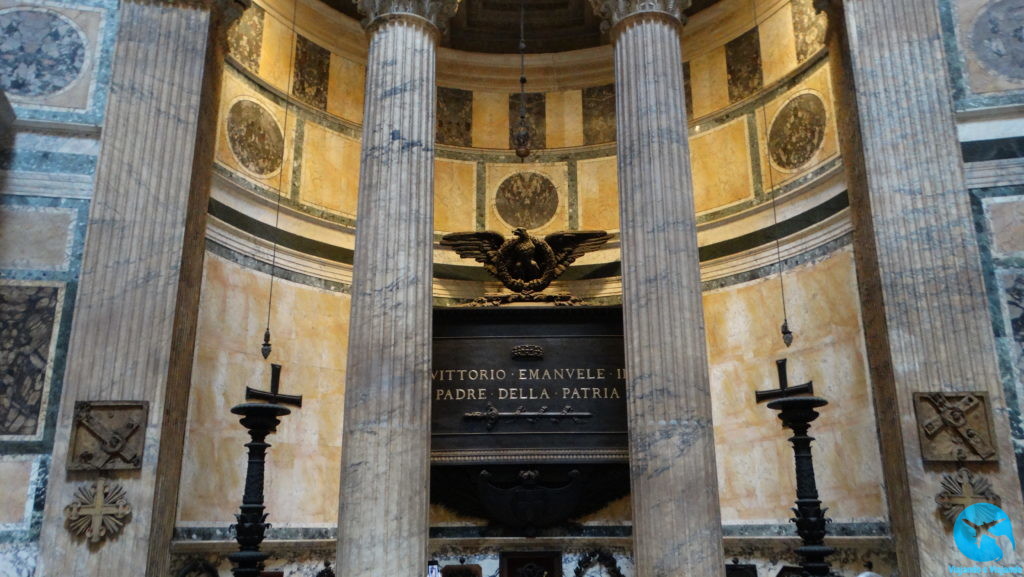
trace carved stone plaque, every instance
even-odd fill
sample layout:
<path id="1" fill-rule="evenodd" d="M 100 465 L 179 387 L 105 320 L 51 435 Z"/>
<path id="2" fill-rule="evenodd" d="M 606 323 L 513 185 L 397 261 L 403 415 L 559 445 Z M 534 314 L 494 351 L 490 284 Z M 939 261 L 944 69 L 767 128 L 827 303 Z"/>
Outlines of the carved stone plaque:
<path id="1" fill-rule="evenodd" d="M 432 462 L 436 465 L 482 465 L 550 462 L 559 463 L 621 463 L 627 460 L 626 390 L 621 308 L 579 308 L 527 307 L 502 309 L 452 309 L 435 311 L 432 380 Z"/>
<path id="2" fill-rule="evenodd" d="M 1001 499 L 993 490 L 990 481 L 982 475 L 973 473 L 965 468 L 960 468 L 956 473 L 944 475 L 942 479 L 942 491 L 936 495 L 935 500 L 945 520 L 950 523 L 954 522 L 959 514 L 967 507 L 980 503 L 991 503 L 997 506 L 1001 504 Z"/>
<path id="3" fill-rule="evenodd" d="M 923 459 L 929 462 L 989 462 L 998 460 L 991 423 L 989 401 L 986 393 L 976 392 L 928 392 L 914 394 L 914 402 Z"/>
<path id="4" fill-rule="evenodd" d="M 117 536 L 128 521 L 132 508 L 127 499 L 127 493 L 121 485 L 99 478 L 91 485 L 78 487 L 73 500 L 64 510 L 67 528 L 74 536 L 87 539 L 91 543 L 98 543 Z"/>
<path id="5" fill-rule="evenodd" d="M 145 439 L 145 430 L 148 419 L 148 401 L 80 401 L 76 402 L 67 467 L 69 471 L 94 470 L 131 470 L 141 468 Z"/>

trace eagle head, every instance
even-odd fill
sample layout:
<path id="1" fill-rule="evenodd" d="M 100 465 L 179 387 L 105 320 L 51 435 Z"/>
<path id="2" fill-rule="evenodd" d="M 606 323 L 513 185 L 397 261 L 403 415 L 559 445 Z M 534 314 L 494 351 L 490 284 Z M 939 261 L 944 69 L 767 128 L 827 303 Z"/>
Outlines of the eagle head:
<path id="1" fill-rule="evenodd" d="M 522 227 L 517 227 L 512 231 L 514 235 L 522 239 L 528 238 L 527 230 Z"/>

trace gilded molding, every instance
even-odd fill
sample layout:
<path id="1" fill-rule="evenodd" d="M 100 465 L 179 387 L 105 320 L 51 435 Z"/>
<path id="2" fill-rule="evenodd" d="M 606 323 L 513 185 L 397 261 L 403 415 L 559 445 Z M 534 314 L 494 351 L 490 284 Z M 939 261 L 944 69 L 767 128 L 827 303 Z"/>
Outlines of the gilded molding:
<path id="1" fill-rule="evenodd" d="M 683 11 L 690 7 L 691 0 L 590 0 L 591 5 L 597 15 L 613 28 L 631 16 L 651 13 L 669 16 L 680 22 L 684 21 Z"/>
<path id="2" fill-rule="evenodd" d="M 446 28 L 449 20 L 454 16 L 459 7 L 461 0 L 358 0 L 358 10 L 367 17 L 363 21 L 364 28 L 372 29 L 379 21 L 397 17 L 410 16 L 425 20 L 441 31 Z"/>

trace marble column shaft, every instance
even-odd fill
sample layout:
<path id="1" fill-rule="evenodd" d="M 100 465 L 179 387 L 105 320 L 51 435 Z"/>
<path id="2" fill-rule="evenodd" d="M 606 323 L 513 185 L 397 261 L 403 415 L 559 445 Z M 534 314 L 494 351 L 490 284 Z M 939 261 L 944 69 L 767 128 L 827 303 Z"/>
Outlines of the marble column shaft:
<path id="1" fill-rule="evenodd" d="M 912 395 L 920 391 L 982 391 L 990 395 L 999 463 L 966 465 L 989 478 L 1011 520 L 1024 517 L 990 315 L 958 140 L 937 4 L 934 0 L 901 0 L 893 3 L 874 0 L 833 0 L 831 12 L 834 56 L 844 147 L 855 227 L 856 254 L 872 380 L 876 401 L 888 496 L 901 573 L 907 575 L 937 575 L 947 572 L 947 564 L 964 565 L 968 561 L 954 546 L 952 536 L 936 512 L 935 496 L 940 490 L 941 474 L 956 470 L 956 463 L 923 466 Z M 999 564 L 1012 565 L 1020 562 L 1010 553 Z M 1015 523 L 1016 539 L 1024 536 Z"/>
<path id="2" fill-rule="evenodd" d="M 614 44 L 623 276 L 623 302 L 627 372 L 634 549 L 637 577 L 722 575 L 724 568 L 721 527 L 694 205 L 680 45 L 680 23 L 676 17 L 657 12 L 628 15 L 614 27 Z"/>
<path id="3" fill-rule="evenodd" d="M 368 56 L 355 255 L 354 259 L 342 459 L 337 568 L 338 577 L 359 577 L 381 573 L 409 576 L 425 574 L 428 536 L 433 234 L 433 187 L 436 90 L 435 73 L 437 30 L 428 20 L 414 15 L 381 16 L 372 26 Z"/>
<path id="4" fill-rule="evenodd" d="M 205 221 L 219 74 L 220 47 L 210 40 L 217 27 L 219 8 L 163 2 L 124 2 L 119 5 L 120 21 L 109 95 L 72 328 L 40 542 L 39 577 L 102 575 L 165 576 L 176 499 L 201 279 Z M 98 474 L 65 471 L 75 401 L 90 400 L 149 401 L 149 419 L 143 431 L 146 441 L 141 470 L 108 475 L 126 489 L 133 515 L 121 534 L 96 548 L 73 538 L 64 525 L 64 510 L 78 487 L 94 482 Z"/>

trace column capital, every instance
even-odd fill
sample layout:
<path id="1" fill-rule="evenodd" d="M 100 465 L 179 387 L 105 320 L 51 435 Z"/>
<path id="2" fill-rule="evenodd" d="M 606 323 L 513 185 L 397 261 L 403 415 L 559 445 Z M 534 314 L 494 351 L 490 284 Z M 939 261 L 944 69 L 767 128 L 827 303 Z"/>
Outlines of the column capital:
<path id="1" fill-rule="evenodd" d="M 444 30 L 447 26 L 448 22 L 456 13 L 460 4 L 461 0 L 358 0 L 358 10 L 367 17 L 363 20 L 364 28 L 371 29 L 382 19 L 401 17 L 410 17 L 427 21 L 439 31 Z"/>
<path id="2" fill-rule="evenodd" d="M 685 19 L 683 13 L 691 4 L 691 0 L 589 0 L 594 12 L 608 24 L 613 27 L 632 16 L 647 13 L 666 15 L 682 23 Z"/>

